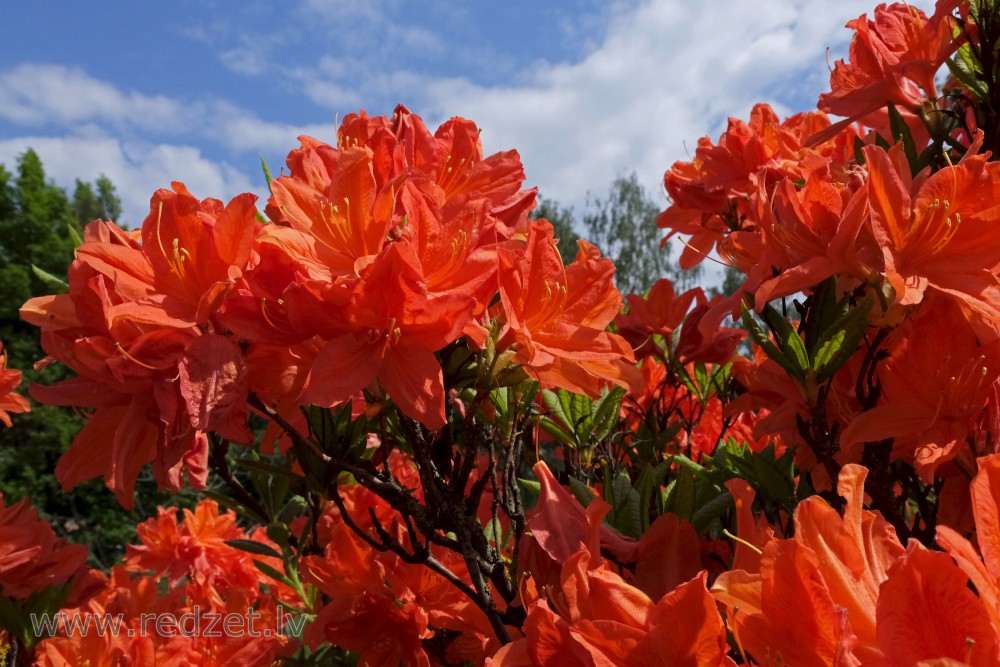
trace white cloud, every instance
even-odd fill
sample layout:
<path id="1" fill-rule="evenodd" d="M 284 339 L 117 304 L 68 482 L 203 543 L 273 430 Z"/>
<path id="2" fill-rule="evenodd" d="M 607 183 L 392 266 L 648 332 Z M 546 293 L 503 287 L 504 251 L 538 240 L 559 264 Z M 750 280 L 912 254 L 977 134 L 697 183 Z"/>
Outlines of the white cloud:
<path id="1" fill-rule="evenodd" d="M 825 51 L 829 45 L 835 55 L 844 53 L 852 33 L 842 27 L 846 21 L 872 10 L 871 0 L 773 0 L 697 3 L 684 0 L 651 0 L 634 9 L 614 13 L 602 43 L 579 63 L 539 64 L 522 85 L 485 87 L 460 79 L 427 82 L 427 119 L 440 121 L 452 115 L 464 115 L 480 124 L 487 150 L 519 149 L 531 184 L 538 184 L 544 193 L 566 204 L 581 205 L 588 191 L 600 196 L 619 173 L 636 170 L 642 183 L 657 193 L 663 172 L 674 160 L 686 158 L 685 149 L 706 133 L 717 139 L 727 116 L 745 117 L 757 100 L 789 104 L 806 97 L 813 101 L 828 81 Z M 926 9 L 929 1 L 914 3 Z"/>
<path id="2" fill-rule="evenodd" d="M 107 172 L 126 198 L 130 222 L 137 222 L 153 189 L 168 185 L 170 178 L 186 178 L 199 196 L 229 196 L 257 182 L 194 147 L 213 144 L 242 154 L 263 152 L 271 162 L 295 146 L 299 133 L 332 140 L 334 118 L 364 107 L 374 114 L 392 110 L 369 107 L 385 100 L 404 100 L 431 124 L 459 114 L 479 123 L 487 151 L 515 148 L 521 152 L 530 185 L 566 205 L 582 207 L 588 192 L 601 196 L 617 175 L 634 170 L 648 190 L 658 195 L 663 172 L 705 133 L 716 139 L 728 116 L 746 117 L 754 101 L 770 101 L 784 114 L 809 105 L 825 87 L 828 76 L 825 51 L 830 46 L 833 59 L 844 55 L 851 33 L 842 24 L 873 8 L 871 0 L 781 0 L 694 2 L 687 0 L 629 0 L 598 13 L 607 24 L 582 36 L 600 34 L 577 62 L 537 63 L 504 86 L 484 86 L 461 78 L 435 78 L 417 68 L 419 61 L 397 58 L 376 62 L 327 56 L 314 67 L 283 70 L 285 77 L 305 96 L 329 109 L 329 117 L 304 126 L 264 120 L 253 112 L 217 98 L 174 99 L 115 86 L 72 66 L 25 64 L 0 73 L 0 119 L 31 128 L 31 136 L 0 142 L 0 160 L 11 165 L 13 156 L 32 145 L 42 154 L 44 164 L 57 179 L 88 178 Z M 381 22 L 385 13 L 379 3 L 349 3 L 342 0 L 303 0 L 295 12 L 321 24 L 376 26 L 408 41 L 410 51 L 442 49 L 446 35 Z M 223 56 L 232 68 L 250 73 L 264 65 L 236 49 Z M 929 10 L 930 0 L 920 0 L 917 5 Z"/>
<path id="3" fill-rule="evenodd" d="M 169 188 L 172 180 L 182 180 L 194 195 L 200 198 L 213 197 L 226 200 L 242 192 L 267 190 L 262 178 L 252 183 L 247 176 L 227 163 L 216 162 L 206 158 L 198 148 L 184 145 L 130 143 L 89 128 L 82 135 L 69 137 L 29 136 L 0 141 L 0 162 L 13 170 L 17 157 L 30 148 L 39 154 L 47 176 L 63 187 L 71 187 L 76 179 L 92 182 L 102 174 L 107 175 L 115 185 L 123 204 L 123 221 L 131 226 L 138 226 L 148 213 L 150 196 L 157 188 Z"/>
<path id="4" fill-rule="evenodd" d="M 77 68 L 54 65 L 24 64 L 0 74 L 0 119 L 31 127 L 60 127 L 75 135 L 79 133 L 80 124 L 91 124 L 102 127 L 125 140 L 153 136 L 213 142 L 232 150 L 283 155 L 297 144 L 296 137 L 302 134 L 333 135 L 333 115 L 328 123 L 301 125 L 265 121 L 253 113 L 224 100 L 209 98 L 188 101 L 124 91 Z"/>
<path id="5" fill-rule="evenodd" d="M 220 53 L 219 58 L 223 65 L 232 71 L 245 76 L 255 76 L 260 75 L 267 71 L 269 65 L 267 55 L 260 50 L 250 47 L 237 47 Z"/>
<path id="6" fill-rule="evenodd" d="M 376 21 L 382 19 L 382 13 L 378 2 L 371 0 L 360 2 L 349 0 L 304 0 L 301 7 L 309 15 L 317 16 L 335 23 L 349 19 L 359 19 L 369 21 Z"/>
<path id="7" fill-rule="evenodd" d="M 204 122 L 208 124 L 203 132 L 215 141 L 234 150 L 254 153 L 275 154 L 283 156 L 291 149 L 298 146 L 297 136 L 304 134 L 332 141 L 335 134 L 334 117 L 331 113 L 328 122 L 300 125 L 265 121 L 256 115 L 228 102 L 214 100 L 205 116 Z"/>
<path id="8" fill-rule="evenodd" d="M 133 92 L 124 92 L 105 82 L 93 78 L 78 68 L 43 64 L 24 64 L 0 74 L 0 117 L 20 124 L 39 125 L 52 122 L 63 123 L 76 123 L 99 119 L 118 124 L 137 125 L 144 128 L 168 130 L 182 128 L 188 116 L 183 105 L 162 96 L 148 96 Z"/>

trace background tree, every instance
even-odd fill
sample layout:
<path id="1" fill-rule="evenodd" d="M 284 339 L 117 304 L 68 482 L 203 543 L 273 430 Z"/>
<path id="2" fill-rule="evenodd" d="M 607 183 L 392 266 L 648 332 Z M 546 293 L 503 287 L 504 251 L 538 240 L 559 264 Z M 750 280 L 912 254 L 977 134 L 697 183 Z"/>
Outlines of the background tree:
<path id="1" fill-rule="evenodd" d="M 111 181 L 103 175 L 92 185 L 77 179 L 71 199 L 65 190 L 47 179 L 40 157 L 30 149 L 18 159 L 14 175 L 0 164 L 0 286 L 0 339 L 8 356 L 8 366 L 22 370 L 25 380 L 19 391 L 26 396 L 29 382 L 48 384 L 70 377 L 63 366 L 54 363 L 39 373 L 32 365 L 43 356 L 38 329 L 21 321 L 17 312 L 30 297 L 52 293 L 73 259 L 74 239 L 88 222 L 98 218 L 119 218 L 122 207 Z M 53 474 L 56 462 L 81 427 L 84 421 L 69 409 L 32 404 L 32 412 L 14 417 L 16 429 L 0 429 L 0 491 L 9 503 L 28 496 L 62 536 L 88 545 L 93 565 L 108 567 L 120 558 L 125 544 L 135 540 L 135 524 L 155 514 L 157 503 L 176 502 L 167 494 L 158 492 L 151 478 L 141 481 L 134 511 L 124 511 L 99 479 L 88 483 L 72 494 L 64 494 Z M 34 272 L 33 265 L 45 273 Z"/>
<path id="2" fill-rule="evenodd" d="M 545 219 L 551 223 L 555 231 L 555 237 L 558 241 L 558 249 L 564 264 L 568 264 L 573 261 L 578 250 L 577 240 L 581 237 L 575 232 L 573 213 L 571 208 L 561 206 L 557 201 L 539 197 L 537 206 L 532 213 L 533 219 Z"/>
<path id="3" fill-rule="evenodd" d="M 700 266 L 688 271 L 681 270 L 671 258 L 672 250 L 670 244 L 659 246 L 664 232 L 656 226 L 656 219 L 663 207 L 652 199 L 634 173 L 616 178 L 605 197 L 592 197 L 588 195 L 586 209 L 581 220 L 576 218 L 573 210 L 550 199 L 540 198 L 532 217 L 548 219 L 555 229 L 559 250 L 565 264 L 572 262 L 577 252 L 576 239 L 584 238 L 595 244 L 616 266 L 615 285 L 623 293 L 645 293 L 656 280 L 666 277 L 673 281 L 680 292 L 697 284 L 703 274 Z"/>

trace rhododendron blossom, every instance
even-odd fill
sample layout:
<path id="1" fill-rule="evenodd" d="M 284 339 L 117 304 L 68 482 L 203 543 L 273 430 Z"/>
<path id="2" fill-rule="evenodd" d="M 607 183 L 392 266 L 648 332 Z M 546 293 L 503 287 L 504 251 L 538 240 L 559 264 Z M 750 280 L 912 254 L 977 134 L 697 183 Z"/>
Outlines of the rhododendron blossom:
<path id="1" fill-rule="evenodd" d="M 56 536 L 50 525 L 39 518 L 37 510 L 31 507 L 28 498 L 8 506 L 0 495 L 0 534 L 3 538 L 0 548 L 0 592 L 4 597 L 22 598 L 39 591 L 50 585 L 65 582 L 82 566 L 87 556 L 87 548 L 81 545 L 69 544 Z"/>
<path id="2" fill-rule="evenodd" d="M 592 242 L 578 240 L 574 262 L 564 262 L 552 223 L 531 216 L 537 199 L 515 150 L 486 155 L 474 122 L 454 117 L 433 131 L 401 104 L 389 117 L 350 113 L 330 141 L 302 135 L 259 212 L 255 195 L 199 200 L 179 181 L 154 193 L 147 218 L 133 231 L 101 219 L 87 225 L 63 285 L 51 275 L 41 282 L 65 293 L 36 296 L 22 306 L 20 317 L 40 330 L 43 353 L 28 393 L 38 402 L 77 409 L 84 424 L 54 468 L 63 490 L 100 476 L 121 505 L 143 511 L 145 465 L 162 490 L 185 493 L 136 526 L 136 541 L 102 571 L 87 568 L 70 520 L 47 521 L 15 492 L 0 498 L 0 651 L 25 665 L 400 665 L 983 666 L 1000 664 L 1000 191 L 996 45 L 1000 43 L 998 11 L 986 0 L 940 0 L 930 16 L 906 4 L 881 5 L 848 24 L 855 36 L 815 109 L 783 118 L 763 103 L 664 173 L 669 204 L 657 224 L 683 240 L 680 267 L 693 267 L 714 251 L 730 270 L 725 286 L 678 287 L 688 279 L 674 272 L 623 298 L 615 287 L 615 264 Z M 148 632 L 148 620 L 202 615 L 256 621 L 272 633 Z M 0 359 L 0 421 L 30 406 L 16 391 L 23 377 Z M 79 633 L 65 620 L 110 618 L 121 624 L 118 633 Z M 37 618 L 64 620 L 38 632 Z"/>
<path id="3" fill-rule="evenodd" d="M 6 368 L 7 357 L 3 350 L 2 342 L 0 342 L 0 421 L 10 428 L 11 424 L 10 413 L 22 413 L 31 410 L 27 399 L 14 391 L 21 383 L 22 379 L 20 370 Z"/>

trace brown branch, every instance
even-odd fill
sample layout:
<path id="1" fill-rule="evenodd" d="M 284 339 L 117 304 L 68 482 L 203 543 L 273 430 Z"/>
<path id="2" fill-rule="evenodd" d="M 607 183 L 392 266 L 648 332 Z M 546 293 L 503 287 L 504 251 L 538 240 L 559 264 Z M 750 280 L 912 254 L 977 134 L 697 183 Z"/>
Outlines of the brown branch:
<path id="1" fill-rule="evenodd" d="M 251 393 L 248 397 L 248 403 L 277 424 L 288 434 L 294 445 L 304 448 L 321 461 L 328 464 L 331 460 L 331 457 L 322 451 L 316 443 L 310 438 L 303 435 L 289 422 L 271 407 L 266 405 L 256 394 Z"/>
<path id="2" fill-rule="evenodd" d="M 210 447 L 209 458 L 209 464 L 211 468 L 227 485 L 236 499 L 266 524 L 270 524 L 272 520 L 270 513 L 242 484 L 233 474 L 226 459 L 226 454 L 229 448 L 229 443 L 221 440 L 214 434 L 209 434 Z"/>

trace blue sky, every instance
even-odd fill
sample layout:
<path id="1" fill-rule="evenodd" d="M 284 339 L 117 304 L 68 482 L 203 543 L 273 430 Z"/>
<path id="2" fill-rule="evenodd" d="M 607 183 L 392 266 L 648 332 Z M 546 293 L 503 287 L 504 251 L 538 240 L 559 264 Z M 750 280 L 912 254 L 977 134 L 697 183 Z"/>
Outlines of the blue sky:
<path id="1" fill-rule="evenodd" d="M 487 152 L 518 148 L 525 163 L 529 183 L 550 197 L 580 209 L 589 193 L 601 195 L 617 175 L 634 171 L 658 199 L 663 171 L 706 133 L 716 138 L 730 115 L 745 117 L 755 101 L 768 101 L 785 114 L 810 108 L 828 83 L 827 50 L 831 61 L 845 55 L 850 35 L 843 23 L 873 9 L 875 2 L 815 0 L 736 0 L 508 1 L 504 3 L 380 0 L 193 1 L 159 3 L 112 0 L 92 3 L 36 0 L 7 4 L 0 39 L 0 162 L 11 169 L 17 156 L 30 146 L 38 150 L 51 177 L 64 186 L 105 173 L 115 182 L 125 203 L 124 222 L 135 226 L 146 215 L 150 193 L 174 180 L 184 181 L 197 196 L 227 198 L 243 191 L 265 192 L 257 155 L 263 155 L 276 174 L 300 133 L 332 141 L 335 119 L 363 107 L 371 114 L 387 114 L 401 101 L 433 126 L 456 114 L 478 122 Z"/>

